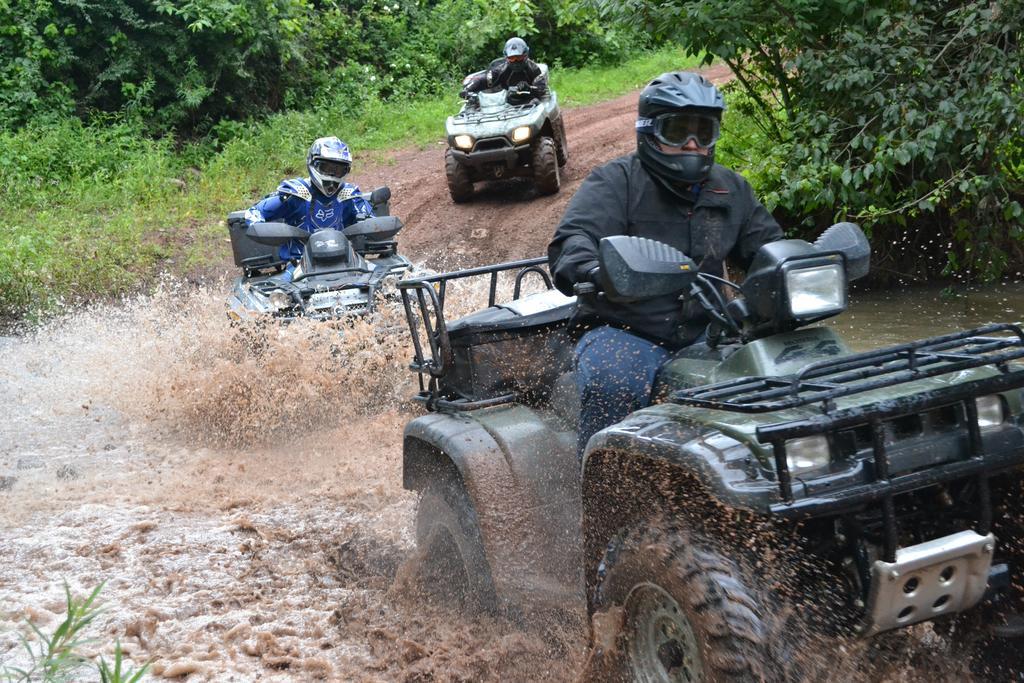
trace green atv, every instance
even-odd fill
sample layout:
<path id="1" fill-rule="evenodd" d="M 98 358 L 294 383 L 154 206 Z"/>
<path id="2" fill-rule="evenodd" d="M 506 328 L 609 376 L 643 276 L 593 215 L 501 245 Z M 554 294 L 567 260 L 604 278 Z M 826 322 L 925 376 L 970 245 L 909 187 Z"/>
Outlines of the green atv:
<path id="1" fill-rule="evenodd" d="M 542 258 L 508 263 L 399 282 L 412 335 L 421 400 L 429 412 L 408 423 L 404 439 L 404 487 L 422 492 L 416 530 L 424 572 L 477 607 L 526 610 L 586 600 L 593 646 L 588 675 L 597 679 L 652 681 L 750 681 L 783 677 L 788 665 L 780 642 L 798 627 L 782 615 L 829 619 L 828 628 L 854 629 L 863 637 L 931 619 L 949 623 L 978 605 L 1007 600 L 1020 539 L 1010 514 L 1019 497 L 1023 451 L 1024 332 L 1016 325 L 998 324 L 855 354 L 830 327 L 813 325 L 846 309 L 848 282 L 867 273 L 870 249 L 858 226 L 847 223 L 831 227 L 813 244 L 792 238 L 761 247 L 742 286 L 702 274 L 688 257 L 665 244 L 623 235 L 600 242 L 601 284 L 577 286 L 577 295 L 629 301 L 672 293 L 700 303 L 712 319 L 705 342 L 680 350 L 660 370 L 655 390 L 661 401 L 593 435 L 579 464 L 576 454 L 577 397 L 573 374 L 573 341 L 566 326 L 576 302 L 553 289 Z M 453 280 L 490 278 L 488 307 L 451 323 L 444 318 L 445 297 Z M 512 301 L 497 302 L 499 276 L 512 279 Z M 524 281 L 537 278 L 543 292 L 524 295 Z"/>

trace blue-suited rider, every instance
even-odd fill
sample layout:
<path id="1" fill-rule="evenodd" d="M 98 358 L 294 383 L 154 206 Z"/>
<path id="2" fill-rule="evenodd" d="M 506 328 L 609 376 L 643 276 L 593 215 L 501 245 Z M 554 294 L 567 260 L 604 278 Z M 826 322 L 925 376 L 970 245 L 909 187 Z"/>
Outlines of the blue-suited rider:
<path id="1" fill-rule="evenodd" d="M 374 215 L 371 204 L 361 197 L 359 187 L 343 180 L 351 169 L 352 159 L 349 147 L 335 136 L 316 139 L 309 150 L 307 157 L 308 178 L 296 178 L 283 180 L 275 192 L 258 202 L 247 210 L 244 216 L 248 226 L 260 222 L 283 222 L 303 229 L 311 233 L 324 229 L 342 229 L 358 221 Z M 294 275 L 296 261 L 303 255 L 303 244 L 295 239 L 280 247 L 279 257 L 290 263 L 280 277 L 286 281 L 291 281 Z"/>

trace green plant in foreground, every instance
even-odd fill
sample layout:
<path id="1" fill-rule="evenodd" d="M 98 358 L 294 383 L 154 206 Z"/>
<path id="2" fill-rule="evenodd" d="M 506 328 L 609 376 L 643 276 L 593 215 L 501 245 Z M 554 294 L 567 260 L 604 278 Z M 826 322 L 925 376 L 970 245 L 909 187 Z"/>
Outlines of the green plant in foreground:
<path id="1" fill-rule="evenodd" d="M 92 663 L 89 658 L 80 653 L 81 648 L 95 642 L 96 638 L 83 638 L 84 631 L 102 611 L 95 603 L 103 587 L 101 582 L 85 600 L 72 597 L 70 588 L 64 583 L 68 613 L 63 622 L 49 636 L 28 620 L 27 624 L 39 639 L 35 646 L 22 634 L 21 641 L 31 660 L 31 666 L 27 669 L 5 667 L 0 673 L 0 678 L 9 682 L 24 682 L 37 681 L 54 682 L 68 680 L 81 668 Z M 136 683 L 148 668 L 147 664 L 134 671 L 130 669 L 122 670 L 122 651 L 119 640 L 115 648 L 113 669 L 102 657 L 96 666 L 102 683 Z"/>

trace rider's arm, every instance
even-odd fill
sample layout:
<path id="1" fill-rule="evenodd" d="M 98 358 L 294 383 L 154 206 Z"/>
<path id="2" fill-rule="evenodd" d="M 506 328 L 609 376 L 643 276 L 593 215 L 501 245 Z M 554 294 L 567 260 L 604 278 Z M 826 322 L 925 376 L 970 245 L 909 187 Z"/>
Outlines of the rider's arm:
<path id="1" fill-rule="evenodd" d="M 782 239 L 784 235 L 778 223 L 756 197 L 752 188 L 747 181 L 737 174 L 739 185 L 738 197 L 744 218 L 741 224 L 739 238 L 729 254 L 729 260 L 738 265 L 744 270 L 748 269 L 755 253 L 764 244 Z"/>
<path id="2" fill-rule="evenodd" d="M 571 200 L 557 228 L 548 249 L 549 263 L 557 288 L 567 295 L 572 295 L 574 283 L 589 281 L 591 271 L 597 266 L 598 242 L 603 237 L 627 233 L 628 222 L 626 192 L 627 183 L 623 166 L 613 163 L 595 169 L 582 184 Z"/>
<path id="3" fill-rule="evenodd" d="M 346 183 L 340 192 L 342 201 L 342 217 L 343 225 L 347 227 L 359 220 L 371 217 L 375 215 L 371 204 L 360 196 L 360 190 L 358 186 Z"/>
<path id="4" fill-rule="evenodd" d="M 296 197 L 285 194 L 275 193 L 259 201 L 245 212 L 244 217 L 248 226 L 260 222 L 283 222 L 293 225 L 299 225 L 302 220 L 305 202 Z"/>

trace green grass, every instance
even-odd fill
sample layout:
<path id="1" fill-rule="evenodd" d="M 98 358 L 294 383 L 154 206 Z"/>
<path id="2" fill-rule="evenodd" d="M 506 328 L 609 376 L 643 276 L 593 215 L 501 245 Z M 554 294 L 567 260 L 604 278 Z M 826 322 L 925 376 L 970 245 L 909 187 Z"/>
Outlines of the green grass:
<path id="1" fill-rule="evenodd" d="M 346 114 L 340 106 L 278 115 L 258 124 L 239 125 L 237 136 L 216 149 L 208 142 L 177 147 L 172 139 L 146 139 L 130 121 L 113 119 L 89 127 L 71 119 L 15 131 L 0 131 L 0 188 L 5 198 L 0 220 L 0 317 L 13 318 L 48 311 L 59 301 L 104 298 L 137 289 L 161 270 L 186 271 L 205 261 L 221 259 L 229 252 L 219 227 L 228 211 L 243 208 L 274 188 L 282 177 L 304 175 L 304 154 L 312 138 L 335 133 L 352 145 L 358 160 L 372 157 L 368 152 L 430 143 L 443 137 L 443 120 L 459 106 L 456 83 L 448 97 L 386 103 L 367 95 L 348 93 L 349 101 L 363 102 L 358 115 Z M 666 70 L 696 67 L 700 60 L 683 56 L 680 49 L 667 49 L 639 56 L 619 66 L 553 70 L 552 82 L 564 107 L 579 106 L 614 97 L 637 88 L 653 76 Z"/>
<path id="2" fill-rule="evenodd" d="M 67 612 L 65 618 L 52 633 L 46 634 L 31 622 L 26 623 L 35 636 L 34 643 L 25 636 L 20 637 L 22 646 L 27 653 L 31 665 L 27 668 L 0 668 L 0 680 L 15 683 L 42 681 L 47 683 L 71 680 L 96 680 L 97 674 L 101 683 L 136 683 L 147 671 L 149 663 L 136 670 L 125 667 L 120 642 L 116 643 L 112 667 L 102 656 L 97 663 L 82 654 L 82 650 L 96 642 L 95 638 L 84 638 L 84 632 L 102 610 L 95 602 L 104 585 L 97 586 L 87 598 L 77 598 L 72 596 L 70 589 L 65 582 L 66 606 Z M 87 668 L 95 668 L 95 672 L 84 673 Z"/>

